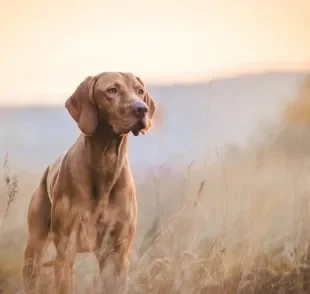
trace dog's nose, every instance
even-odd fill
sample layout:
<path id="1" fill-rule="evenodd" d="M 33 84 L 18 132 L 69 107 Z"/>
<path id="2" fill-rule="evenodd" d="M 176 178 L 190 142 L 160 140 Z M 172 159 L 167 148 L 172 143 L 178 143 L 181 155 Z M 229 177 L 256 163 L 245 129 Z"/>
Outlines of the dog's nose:
<path id="1" fill-rule="evenodd" d="M 148 110 L 148 109 L 147 105 L 143 102 L 138 101 L 134 103 L 133 102 L 132 109 L 133 111 L 138 118 L 142 118 L 147 114 Z"/>

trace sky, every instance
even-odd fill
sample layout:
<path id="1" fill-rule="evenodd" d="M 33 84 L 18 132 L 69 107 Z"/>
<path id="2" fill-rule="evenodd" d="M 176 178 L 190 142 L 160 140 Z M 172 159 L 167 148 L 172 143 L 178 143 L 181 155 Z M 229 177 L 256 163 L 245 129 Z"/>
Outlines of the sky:
<path id="1" fill-rule="evenodd" d="M 129 71 L 141 77 L 145 83 L 154 83 L 197 82 L 211 78 L 239 73 L 266 70 L 310 70 L 310 0 L 174 0 L 113 0 L 84 0 L 1 0 L 0 16 L 0 104 L 25 104 L 29 103 L 52 104 L 62 103 L 85 77 L 105 71 Z"/>

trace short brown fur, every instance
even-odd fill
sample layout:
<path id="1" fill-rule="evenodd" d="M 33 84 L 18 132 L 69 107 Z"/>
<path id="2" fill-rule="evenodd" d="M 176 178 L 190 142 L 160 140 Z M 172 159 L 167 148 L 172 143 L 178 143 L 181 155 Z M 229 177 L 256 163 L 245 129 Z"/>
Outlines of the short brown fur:
<path id="1" fill-rule="evenodd" d="M 135 188 L 127 156 L 128 133 L 132 131 L 134 135 L 145 132 L 151 125 L 151 120 L 155 110 L 155 104 L 146 90 L 142 81 L 130 73 L 107 72 L 84 80 L 65 104 L 68 111 L 82 132 L 75 142 L 65 154 L 59 157 L 47 167 L 39 184 L 34 192 L 29 206 L 28 217 L 28 239 L 24 255 L 23 276 L 24 286 L 27 293 L 37 293 L 39 285 L 38 278 L 42 264 L 41 260 L 48 236 L 52 236 L 57 253 L 54 263 L 56 293 L 73 293 L 72 266 L 77 253 L 88 252 L 94 252 L 98 261 L 103 284 L 103 293 L 117 294 L 126 292 L 126 286 L 128 266 L 128 255 L 136 229 L 137 208 L 136 203 Z M 141 108 L 146 112 L 141 114 Z"/>

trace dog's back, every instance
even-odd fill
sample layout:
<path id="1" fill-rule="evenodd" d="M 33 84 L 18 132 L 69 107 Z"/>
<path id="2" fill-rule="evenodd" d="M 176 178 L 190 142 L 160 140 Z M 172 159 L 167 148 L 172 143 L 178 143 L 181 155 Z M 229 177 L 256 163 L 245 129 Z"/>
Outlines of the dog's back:
<path id="1" fill-rule="evenodd" d="M 62 164 L 65 157 L 67 153 L 67 150 L 66 152 L 60 155 L 50 164 L 48 168 L 48 172 L 46 178 L 46 185 L 47 189 L 48 197 L 51 203 L 53 202 L 52 195 L 54 194 L 52 193 L 56 180 L 57 182 L 58 175 Z"/>

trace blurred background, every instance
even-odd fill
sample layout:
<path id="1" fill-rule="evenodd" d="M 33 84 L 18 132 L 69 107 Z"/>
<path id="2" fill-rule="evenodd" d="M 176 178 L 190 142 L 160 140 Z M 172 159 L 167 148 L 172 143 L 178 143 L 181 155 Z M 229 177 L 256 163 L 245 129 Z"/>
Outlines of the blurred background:
<path id="1" fill-rule="evenodd" d="M 130 137 L 129 156 L 138 188 L 139 222 L 135 248 L 135 262 L 148 253 L 145 238 L 163 231 L 187 201 L 205 201 L 205 209 L 189 217 L 176 238 L 183 249 L 200 252 L 195 246 L 207 236 L 210 243 L 221 238 L 222 244 L 212 247 L 212 267 L 222 274 L 220 279 L 208 272 L 207 285 L 227 279 L 224 268 L 234 267 L 241 254 L 235 253 L 226 257 L 225 264 L 215 261 L 226 243 L 235 249 L 236 241 L 258 226 L 248 221 L 246 216 L 259 214 L 260 218 L 266 219 L 265 230 L 250 244 L 243 245 L 256 257 L 261 249 L 287 244 L 295 230 L 291 230 L 291 223 L 300 217 L 300 224 L 310 224 L 307 213 L 297 213 L 296 186 L 300 185 L 302 197 L 301 207 L 308 207 L 304 200 L 309 198 L 307 180 L 310 155 L 310 78 L 310 2 L 306 0 L 289 1 L 275 0 L 207 0 L 153 1 L 133 0 L 129 1 L 31 0 L 3 0 L 0 11 L 0 160 L 8 153 L 9 171 L 18 177 L 19 191 L 9 213 L 5 214 L 8 190 L 8 186 L 3 182 L 2 216 L 6 215 L 2 231 L 3 253 L 9 259 L 8 246 L 20 257 L 26 232 L 26 213 L 31 194 L 47 164 L 72 144 L 79 134 L 78 129 L 64 107 L 64 102 L 86 76 L 106 71 L 129 71 L 141 77 L 158 106 L 153 129 L 146 136 Z M 3 261 L 4 281 L 14 281 L 21 262 Z M 147 281 L 162 289 L 151 293 L 182 293 L 191 294 L 187 285 L 173 292 L 170 283 L 167 292 L 158 286 L 166 283 Z M 147 255 L 150 261 L 172 255 L 163 244 L 158 254 Z M 137 270 L 132 278 L 138 285 L 142 274 Z M 197 243 L 189 245 L 181 238 L 184 234 Z M 131 293 L 146 293 L 144 289 L 131 286 Z M 289 187 L 284 188 L 289 179 L 302 179 Z M 16 289 L 6 285 L 4 293 L 15 293 Z M 206 293 L 203 285 L 194 293 Z M 248 176 L 262 167 L 254 178 Z M 191 277 L 191 288 L 198 283 Z M 283 227 L 274 227 L 275 219 Z M 250 227 L 243 228 L 244 222 L 248 222 Z M 254 250 L 252 244 L 262 245 Z M 229 223 L 235 230 L 227 228 Z"/>
<path id="2" fill-rule="evenodd" d="M 279 112 L 279 108 L 295 95 L 305 78 L 310 67 L 310 39 L 308 35 L 310 3 L 306 1 L 227 1 L 162 1 L 145 2 L 141 0 L 129 1 L 45 1 L 35 0 L 27 1 L 4 1 L 0 14 L 1 23 L 0 74 L 1 83 L 0 94 L 1 115 L 0 148 L 2 156 L 7 150 L 19 165 L 41 170 L 48 162 L 72 143 L 78 134 L 76 126 L 63 107 L 64 102 L 85 77 L 104 71 L 130 71 L 143 78 L 159 107 L 153 134 L 131 141 L 130 157 L 134 166 L 161 164 L 175 158 L 189 161 L 201 158 L 207 150 L 229 142 L 244 143 L 252 133 L 258 122 L 266 117 L 275 118 Z"/>

